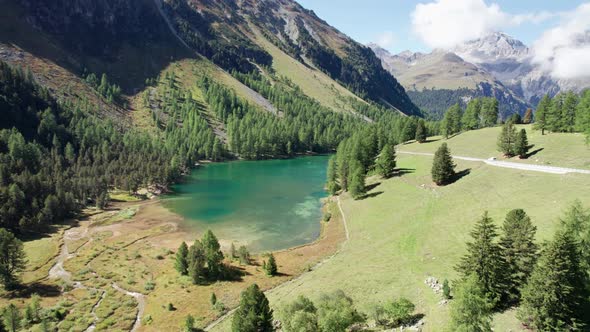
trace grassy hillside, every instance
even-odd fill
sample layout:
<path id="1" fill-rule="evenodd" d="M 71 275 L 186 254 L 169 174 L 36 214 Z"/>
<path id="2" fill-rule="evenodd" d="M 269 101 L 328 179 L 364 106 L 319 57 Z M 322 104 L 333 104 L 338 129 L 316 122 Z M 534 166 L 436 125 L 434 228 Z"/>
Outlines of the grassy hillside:
<path id="1" fill-rule="evenodd" d="M 273 307 L 278 310 L 301 293 L 316 301 L 322 293 L 342 289 L 354 299 L 360 309 L 367 312 L 373 304 L 401 296 L 407 297 L 417 304 L 417 312 L 425 314 L 425 331 L 441 331 L 448 322 L 448 306 L 439 304 L 442 298 L 423 282 L 428 276 L 452 280 L 458 276 L 454 268 L 465 251 L 469 233 L 476 220 L 487 210 L 499 226 L 508 211 L 515 208 L 524 208 L 538 228 L 536 241 L 548 240 L 554 232 L 558 219 L 573 200 L 590 196 L 590 175 L 556 175 L 492 167 L 478 162 L 457 161 L 457 170 L 469 169 L 470 173 L 454 184 L 444 187 L 432 187 L 430 175 L 432 157 L 398 155 L 398 167 L 406 170 L 406 174 L 386 180 L 375 177 L 369 179 L 368 184 L 373 188 L 366 199 L 354 200 L 346 193 L 340 198 L 350 233 L 350 239 L 339 254 L 315 270 L 306 274 L 296 282 L 279 287 L 268 294 Z M 521 330 L 513 310 L 495 316 L 494 325 L 498 331 Z M 456 149 L 465 154 L 493 146 L 495 135 L 480 135 L 480 130 L 471 135 L 472 150 Z M 574 153 L 566 144 L 571 136 L 554 136 L 564 151 L 550 159 L 556 163 L 561 156 Z M 229 321 L 215 331 L 227 331 L 230 325 Z M 424 145 L 436 147 L 440 142 Z M 409 149 L 412 145 L 403 147 Z"/>
<path id="2" fill-rule="evenodd" d="M 530 151 L 531 155 L 528 159 L 510 158 L 510 161 L 544 165 L 549 165 L 575 168 L 590 169 L 590 147 L 585 142 L 585 137 L 581 134 L 550 133 L 542 136 L 540 131 L 533 130 L 531 125 L 516 125 L 517 129 L 526 128 L 529 144 L 533 146 Z M 431 142 L 422 144 L 417 143 L 405 144 L 397 148 L 402 151 L 434 153 L 440 144 L 446 141 L 453 155 L 480 158 L 496 157 L 500 160 L 504 160 L 502 153 L 497 150 L 497 139 L 502 127 L 494 127 L 465 132 L 446 140 L 441 137 L 430 137 Z"/>

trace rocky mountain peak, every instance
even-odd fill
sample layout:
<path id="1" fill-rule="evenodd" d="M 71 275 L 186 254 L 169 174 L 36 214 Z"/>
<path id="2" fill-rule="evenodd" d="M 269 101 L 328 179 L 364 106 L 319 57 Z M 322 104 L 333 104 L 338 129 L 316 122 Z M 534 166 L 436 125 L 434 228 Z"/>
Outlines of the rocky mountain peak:
<path id="1" fill-rule="evenodd" d="M 452 51 L 467 61 L 475 63 L 492 62 L 498 60 L 504 60 L 508 59 L 521 60 L 527 58 L 529 55 L 529 48 L 522 42 L 502 32 L 494 32 L 480 38 L 466 42 L 457 46 L 450 51 Z"/>

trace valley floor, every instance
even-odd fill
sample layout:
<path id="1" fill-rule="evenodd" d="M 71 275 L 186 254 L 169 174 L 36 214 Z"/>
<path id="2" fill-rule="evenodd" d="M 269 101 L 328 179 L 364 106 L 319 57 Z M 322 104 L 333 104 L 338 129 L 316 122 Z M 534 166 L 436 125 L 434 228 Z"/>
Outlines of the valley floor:
<path id="1" fill-rule="evenodd" d="M 59 305 L 67 309 L 68 313 L 64 321 L 57 325 L 60 331 L 84 331 L 90 329 L 114 331 L 157 331 L 174 330 L 180 327 L 188 314 L 196 318 L 198 326 L 204 327 L 223 315 L 222 311 L 214 309 L 210 303 L 211 294 L 215 293 L 219 302 L 230 309 L 237 305 L 240 292 L 252 283 L 257 283 L 263 289 L 270 289 L 294 279 L 335 254 L 339 249 L 346 236 L 336 203 L 329 200 L 324 208 L 329 210 L 333 216 L 331 222 L 322 222 L 322 232 L 318 240 L 310 244 L 273 253 L 278 263 L 280 275 L 270 278 L 265 275 L 260 266 L 263 257 L 255 254 L 252 265 L 242 266 L 235 262 L 230 263 L 232 268 L 240 271 L 241 276 L 238 280 L 217 282 L 206 285 L 193 286 L 188 277 L 181 277 L 174 268 L 174 253 L 183 240 L 190 244 L 201 235 L 183 227 L 183 218 L 168 211 L 156 200 L 114 203 L 107 211 L 86 211 L 87 217 L 59 228 L 54 235 L 24 242 L 29 262 L 23 280 L 28 291 L 24 294 L 14 294 L 10 302 L 17 304 L 26 304 L 32 293 L 41 294 L 43 307 Z M 223 251 L 228 253 L 230 244 L 221 242 Z M 3 296 L 0 305 L 5 305 L 9 300 Z M 173 309 L 168 308 L 171 302 Z"/>

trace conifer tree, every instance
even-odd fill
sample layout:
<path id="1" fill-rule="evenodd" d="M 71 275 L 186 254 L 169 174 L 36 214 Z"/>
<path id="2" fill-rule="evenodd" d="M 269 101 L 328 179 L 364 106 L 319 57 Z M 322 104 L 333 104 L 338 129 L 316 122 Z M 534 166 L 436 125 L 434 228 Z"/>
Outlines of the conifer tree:
<path id="1" fill-rule="evenodd" d="M 497 99 L 493 97 L 488 98 L 484 98 L 482 102 L 481 118 L 482 122 L 482 127 L 490 127 L 496 125 L 498 121 L 499 103 Z"/>
<path id="2" fill-rule="evenodd" d="M 518 315 L 523 324 L 533 329 L 541 331 L 558 331 L 575 330 L 579 327 L 582 308 L 586 299 L 586 275 L 582 270 L 580 264 L 580 256 L 574 240 L 568 232 L 558 231 L 553 240 L 544 248 L 534 269 L 526 285 L 522 291 L 522 300 Z"/>
<path id="3" fill-rule="evenodd" d="M 529 150 L 529 147 L 528 140 L 526 131 L 523 127 L 518 133 L 516 138 L 515 149 L 515 154 L 519 156 L 519 158 L 523 159 L 526 158 Z"/>
<path id="4" fill-rule="evenodd" d="M 501 250 L 503 259 L 506 264 L 507 290 L 510 301 L 517 301 L 520 296 L 520 290 L 525 284 L 531 274 L 536 262 L 538 248 L 534 241 L 537 228 L 532 223 L 528 215 L 521 209 L 516 209 L 509 212 L 506 217 L 502 229 L 502 235 L 499 243 Z"/>
<path id="5" fill-rule="evenodd" d="M 395 169 L 396 165 L 396 156 L 394 147 L 390 144 L 386 144 L 383 148 L 377 160 L 377 171 L 382 177 L 387 178 L 391 176 Z"/>
<path id="6" fill-rule="evenodd" d="M 22 318 L 18 308 L 11 302 L 7 307 L 4 308 L 2 313 L 4 326 L 7 331 L 12 332 L 16 332 L 20 330 L 21 326 L 21 320 Z"/>
<path id="7" fill-rule="evenodd" d="M 176 254 L 175 269 L 182 275 L 187 275 L 188 273 L 188 248 L 187 244 L 183 241 L 180 246 Z"/>
<path id="8" fill-rule="evenodd" d="M 269 332 L 273 331 L 273 312 L 270 308 L 268 300 L 264 294 L 259 288 L 257 284 L 253 284 L 241 293 L 240 305 L 234 314 L 231 328 L 232 332 Z"/>
<path id="9" fill-rule="evenodd" d="M 508 121 L 503 125 L 502 130 L 498 138 L 498 150 L 508 157 L 515 156 L 516 140 L 517 136 L 516 129 L 512 121 Z"/>
<path id="10" fill-rule="evenodd" d="M 220 249 L 220 245 L 216 237 L 211 230 L 207 230 L 202 237 L 201 242 L 202 246 L 204 250 L 204 254 L 207 266 L 207 274 L 210 279 L 215 279 L 220 277 L 223 271 L 223 260 L 224 256 Z"/>
<path id="11" fill-rule="evenodd" d="M 365 174 L 363 169 L 361 165 L 356 162 L 352 169 L 351 176 L 349 183 L 349 190 L 353 198 L 358 198 L 365 193 Z"/>
<path id="12" fill-rule="evenodd" d="M 12 288 L 19 282 L 18 274 L 26 267 L 26 255 L 24 251 L 22 242 L 9 231 L 3 228 L 0 228 L 0 280 L 6 289 Z"/>
<path id="13" fill-rule="evenodd" d="M 480 122 L 481 103 L 481 99 L 475 98 L 469 102 L 461 120 L 463 129 L 470 130 L 479 128 Z"/>
<path id="14" fill-rule="evenodd" d="M 548 117 L 552 104 L 551 98 L 546 94 L 537 105 L 537 109 L 534 115 L 534 124 L 533 128 L 536 130 L 541 130 L 542 135 L 544 135 L 545 131 L 548 127 L 548 122 L 547 124 Z"/>
<path id="15" fill-rule="evenodd" d="M 452 157 L 446 143 L 443 143 L 438 149 L 435 154 L 431 171 L 432 179 L 437 185 L 444 185 L 450 183 L 455 175 L 455 170 L 454 172 L 455 165 L 452 159 Z"/>
<path id="16" fill-rule="evenodd" d="M 338 166 L 336 162 L 336 156 L 332 156 L 329 160 L 328 164 L 327 179 L 328 177 L 327 184 L 327 188 L 331 195 L 335 195 L 338 192 L 339 188 L 337 181 L 338 175 Z"/>
<path id="17" fill-rule="evenodd" d="M 268 259 L 268 261 L 265 265 L 265 271 L 268 276 L 272 276 L 276 275 L 278 271 L 276 261 L 274 256 L 271 252 Z"/>
<path id="18" fill-rule="evenodd" d="M 581 263 L 584 270 L 590 273 L 590 210 L 585 208 L 579 200 L 576 200 L 566 211 L 564 216 L 561 220 L 561 229 L 571 235 L 574 240 L 577 244 L 582 258 Z"/>
<path id="19" fill-rule="evenodd" d="M 451 305 L 451 331 L 464 332 L 491 332 L 492 312 L 493 306 L 487 296 L 485 290 L 481 287 L 479 278 L 475 275 L 469 275 L 455 287 L 454 295 L 454 299 Z"/>
<path id="20" fill-rule="evenodd" d="M 500 247 L 496 241 L 498 235 L 496 226 L 486 211 L 480 220 L 478 220 L 470 234 L 472 242 L 467 243 L 467 253 L 462 259 L 456 270 L 466 279 L 472 274 L 476 276 L 487 298 L 495 305 L 500 301 L 503 295 L 505 284 L 505 263 L 502 256 L 502 252 Z"/>
<path id="21" fill-rule="evenodd" d="M 199 284 L 206 276 L 206 268 L 205 266 L 206 262 L 205 251 L 200 241 L 195 240 L 194 244 L 190 247 L 188 257 L 188 273 L 192 280 L 194 284 Z"/>
<path id="22" fill-rule="evenodd" d="M 427 134 L 425 125 L 424 120 L 420 119 L 417 124 L 415 138 L 416 141 L 420 143 L 424 143 L 425 142 L 427 138 Z"/>
<path id="23" fill-rule="evenodd" d="M 443 135 L 447 138 L 461 131 L 461 124 L 462 112 L 459 104 L 455 104 L 448 109 L 442 121 L 442 127 Z"/>

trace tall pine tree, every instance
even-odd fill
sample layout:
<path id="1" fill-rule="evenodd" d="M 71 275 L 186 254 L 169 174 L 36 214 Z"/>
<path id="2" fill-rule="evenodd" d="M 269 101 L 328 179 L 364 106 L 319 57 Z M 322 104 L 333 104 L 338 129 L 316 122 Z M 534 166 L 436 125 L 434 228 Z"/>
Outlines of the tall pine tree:
<path id="1" fill-rule="evenodd" d="M 507 290 L 510 301 L 518 301 L 521 287 L 524 286 L 530 275 L 536 262 L 538 248 L 534 241 L 537 228 L 532 223 L 529 216 L 521 209 L 516 209 L 509 212 L 506 217 L 502 229 L 502 235 L 499 244 L 501 248 L 502 256 L 506 264 Z"/>
<path id="2" fill-rule="evenodd" d="M 534 119 L 534 124 L 533 128 L 536 130 L 541 130 L 542 135 L 544 135 L 545 131 L 548 127 L 548 118 L 549 114 L 552 104 L 551 98 L 546 94 L 537 105 L 537 109 L 534 115 L 535 121 Z"/>
<path id="3" fill-rule="evenodd" d="M 515 155 L 516 147 L 516 142 L 517 136 L 516 129 L 512 121 L 507 121 L 503 126 L 500 134 L 498 138 L 498 150 L 506 156 L 510 157 Z"/>
<path id="4" fill-rule="evenodd" d="M 395 169 L 396 165 L 396 156 L 394 147 L 390 144 L 386 144 L 383 148 L 378 158 L 376 167 L 378 172 L 382 177 L 387 178 L 391 176 Z"/>
<path id="5" fill-rule="evenodd" d="M 516 138 L 515 149 L 515 154 L 519 156 L 522 159 L 527 158 L 528 153 L 529 149 L 529 145 L 526 131 L 523 127 L 518 133 Z"/>
<path id="6" fill-rule="evenodd" d="M 493 306 L 480 284 L 479 278 L 475 275 L 469 275 L 455 288 L 454 295 L 454 299 L 451 305 L 450 315 L 451 319 L 451 331 L 464 332 L 491 332 L 492 312 Z"/>
<path id="7" fill-rule="evenodd" d="M 477 277 L 484 292 L 491 303 L 497 304 L 502 299 L 505 288 L 505 279 L 506 265 L 503 259 L 501 249 L 499 245 L 496 241 L 498 235 L 496 226 L 486 211 L 482 217 L 476 224 L 470 234 L 473 240 L 467 244 L 467 253 L 462 259 L 456 270 L 462 275 L 464 279 L 473 274 Z"/>
<path id="8" fill-rule="evenodd" d="M 586 300 L 586 275 L 582 270 L 580 264 L 580 256 L 574 240 L 568 232 L 558 231 L 553 240 L 543 250 L 538 262 L 522 292 L 522 301 L 518 316 L 523 324 L 535 330 L 544 331 L 566 331 L 579 330 L 583 305 Z"/>
<path id="9" fill-rule="evenodd" d="M 434 157 L 433 164 L 431 171 L 432 179 L 437 185 L 444 185 L 450 183 L 455 175 L 455 170 L 454 172 L 455 165 L 452 159 L 452 157 L 446 143 L 443 143 L 436 152 Z"/>
<path id="10" fill-rule="evenodd" d="M 249 287 L 241 294 L 240 305 L 234 314 L 232 322 L 232 332 L 269 332 L 273 331 L 273 312 L 270 308 L 268 300 L 264 294 L 259 288 L 257 284 L 254 284 Z"/>

